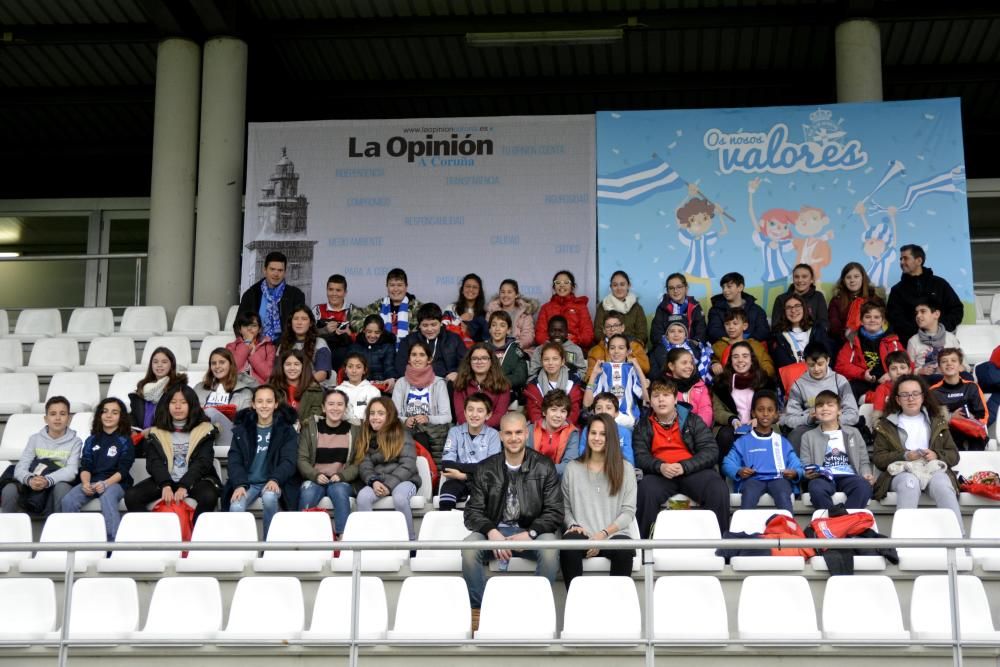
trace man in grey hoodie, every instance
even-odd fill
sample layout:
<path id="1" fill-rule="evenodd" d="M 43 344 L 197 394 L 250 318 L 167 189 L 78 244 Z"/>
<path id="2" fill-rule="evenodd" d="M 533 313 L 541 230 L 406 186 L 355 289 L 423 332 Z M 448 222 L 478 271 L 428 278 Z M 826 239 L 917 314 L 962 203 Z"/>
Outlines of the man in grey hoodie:
<path id="1" fill-rule="evenodd" d="M 803 355 L 808 370 L 794 382 L 787 398 L 785 409 L 779 421 L 784 430 L 789 431 L 786 435 L 798 455 L 800 451 L 802 436 L 808 431 L 818 426 L 814 411 L 815 398 L 822 391 L 827 390 L 839 395 L 842 412 L 839 423 L 854 427 L 859 421 L 858 407 L 848 380 L 830 367 L 830 353 L 822 343 L 812 342 L 805 347 Z"/>
<path id="2" fill-rule="evenodd" d="M 61 507 L 62 499 L 71 489 L 77 478 L 83 443 L 74 430 L 68 428 L 70 420 L 70 403 L 64 396 L 54 396 L 45 403 L 45 428 L 30 437 L 14 470 L 14 481 L 5 486 L 0 497 L 0 513 L 15 513 L 25 511 L 22 505 L 22 492 L 27 493 L 51 490 L 45 502 L 43 516 L 47 516 Z M 43 472 L 45 468 L 51 468 L 47 473 Z"/>

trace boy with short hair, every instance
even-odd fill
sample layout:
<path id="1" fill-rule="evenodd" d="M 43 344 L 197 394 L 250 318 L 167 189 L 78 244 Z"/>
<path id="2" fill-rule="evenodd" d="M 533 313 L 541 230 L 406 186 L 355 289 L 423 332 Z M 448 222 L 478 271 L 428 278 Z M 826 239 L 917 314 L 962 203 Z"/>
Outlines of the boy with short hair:
<path id="1" fill-rule="evenodd" d="M 460 363 L 467 351 L 463 341 L 458 335 L 444 328 L 442 309 L 435 303 L 424 303 L 417 311 L 417 331 L 412 332 L 398 346 L 395 363 L 397 377 L 404 377 L 406 370 L 410 350 L 414 342 L 421 341 L 428 345 L 432 352 L 431 364 L 436 376 L 444 378 L 447 382 L 454 382 Z"/>
<path id="2" fill-rule="evenodd" d="M 493 407 L 491 399 L 483 392 L 475 392 L 466 399 L 464 409 L 465 423 L 453 427 L 449 430 L 445 443 L 440 467 L 442 479 L 439 495 L 439 510 L 450 511 L 460 502 L 468 497 L 470 487 L 477 465 L 486 458 L 499 453 L 502 447 L 498 431 L 485 423 L 492 417 Z"/>
<path id="3" fill-rule="evenodd" d="M 778 419 L 778 398 L 775 392 L 764 389 L 754 393 L 751 404 L 751 414 L 756 423 L 751 430 L 736 440 L 722 464 L 723 473 L 736 482 L 736 491 L 741 493 L 741 509 L 751 509 L 756 508 L 763 494 L 768 492 L 777 508 L 793 512 L 792 496 L 797 488 L 796 482 L 804 476 L 802 466 L 791 445 L 781 434 L 773 429 Z"/>
<path id="4" fill-rule="evenodd" d="M 667 355 L 670 350 L 678 347 L 686 349 L 691 352 L 694 358 L 697 372 L 706 385 L 710 385 L 713 378 L 711 368 L 711 349 L 707 343 L 702 343 L 690 338 L 686 317 L 682 315 L 670 315 L 667 319 L 666 333 L 659 341 L 652 341 L 655 346 L 652 353 L 651 372 L 650 379 L 662 378 L 666 370 Z"/>
<path id="5" fill-rule="evenodd" d="M 867 301 L 860 308 L 861 327 L 844 344 L 837 355 L 834 369 L 848 379 L 855 396 L 859 401 L 867 392 L 875 390 L 878 385 L 888 379 L 888 371 L 886 360 L 889 354 L 904 350 L 903 346 L 896 335 L 884 329 L 885 319 L 885 307 L 879 302 Z"/>
<path id="6" fill-rule="evenodd" d="M 825 390 L 816 395 L 814 411 L 817 427 L 804 434 L 801 447 L 801 462 L 804 468 L 812 505 L 818 509 L 830 509 L 833 505 L 833 494 L 838 491 L 847 494 L 845 505 L 848 509 L 864 509 L 871 498 L 874 478 L 868 455 L 867 446 L 860 432 L 855 427 L 840 423 L 841 407 L 841 398 L 833 391 Z"/>
<path id="7" fill-rule="evenodd" d="M 0 495 L 0 513 L 13 513 L 25 511 L 33 514 L 45 516 L 61 509 L 63 498 L 71 489 L 77 478 L 83 443 L 74 430 L 69 428 L 71 415 L 69 400 L 62 396 L 53 396 L 45 402 L 45 426 L 37 433 L 30 436 L 18 461 L 14 467 L 12 481 L 8 482 Z"/>
<path id="8" fill-rule="evenodd" d="M 634 465 L 634 454 L 632 446 L 632 425 L 625 426 L 622 422 L 618 399 L 612 392 L 606 391 L 596 394 L 592 408 L 593 414 L 607 414 L 615 420 L 619 437 L 620 447 L 624 458 Z M 583 455 L 586 447 L 587 437 L 587 427 L 581 429 L 579 455 Z M 638 475 L 642 476 L 640 472 L 636 469 Z"/>
<path id="9" fill-rule="evenodd" d="M 930 376 L 926 378 L 930 384 L 940 380 L 940 373 L 938 365 L 938 354 L 945 348 L 961 348 L 959 340 L 940 323 L 941 307 L 934 298 L 922 298 L 917 301 L 915 308 L 915 320 L 919 331 L 911 337 L 907 344 L 907 352 L 914 365 L 916 375 Z"/>
<path id="10" fill-rule="evenodd" d="M 944 348 L 938 355 L 942 379 L 929 387 L 943 408 L 947 410 L 949 418 L 949 430 L 959 450 L 984 451 L 988 441 L 987 433 L 988 411 L 984 394 L 976 383 L 960 376 L 965 369 L 963 352 L 957 348 Z M 968 424 L 969 428 L 963 429 L 958 420 L 962 418 L 978 422 L 981 426 L 974 430 L 975 425 Z"/>
<path id="11" fill-rule="evenodd" d="M 807 345 L 804 351 L 804 359 L 808 370 L 794 383 L 790 389 L 785 411 L 780 420 L 781 426 L 790 431 L 787 436 L 798 454 L 800 450 L 801 440 L 804 434 L 815 427 L 814 402 L 819 393 L 824 390 L 829 390 L 839 395 L 842 409 L 841 423 L 853 426 L 857 424 L 859 419 L 858 407 L 849 383 L 843 376 L 835 372 L 830 366 L 830 354 L 822 343 L 814 342 Z"/>
<path id="12" fill-rule="evenodd" d="M 562 346 L 565 351 L 565 364 L 571 375 L 583 376 L 587 366 L 587 360 L 581 347 L 569 339 L 568 332 L 568 326 L 566 318 L 560 315 L 556 315 L 548 319 L 547 330 L 548 342 L 553 342 Z M 541 344 L 533 350 L 528 366 L 528 372 L 529 378 L 536 378 L 541 368 Z"/>
<path id="13" fill-rule="evenodd" d="M 318 335 L 325 340 L 332 352 L 332 368 L 334 372 L 340 370 L 345 360 L 347 348 L 354 342 L 355 335 L 351 332 L 350 324 L 354 305 L 346 303 L 347 283 L 346 278 L 340 274 L 333 274 L 328 278 L 326 286 L 327 302 L 313 306 L 314 316 L 317 322 L 316 326 Z"/>
<path id="14" fill-rule="evenodd" d="M 765 344 L 759 340 L 747 336 L 749 325 L 746 311 L 741 307 L 727 309 L 723 316 L 723 323 L 726 335 L 714 342 L 712 346 L 711 367 L 712 374 L 717 376 L 723 372 L 727 360 L 730 345 L 736 342 L 745 341 L 750 345 L 761 369 L 767 376 L 773 379 L 776 373 L 773 362 Z"/>
<path id="15" fill-rule="evenodd" d="M 539 422 L 529 425 L 526 446 L 546 456 L 555 464 L 556 470 L 560 478 L 569 462 L 579 457 L 579 430 L 568 419 L 572 405 L 570 397 L 562 389 L 554 389 L 546 394 L 542 401 L 541 408 L 543 417 Z"/>
<path id="16" fill-rule="evenodd" d="M 766 313 L 753 296 L 744 292 L 745 281 L 743 275 L 737 272 L 729 272 L 722 276 L 719 283 L 723 293 L 712 297 L 708 318 L 708 326 L 707 333 L 709 341 L 713 343 L 725 336 L 723 320 L 724 313 L 731 308 L 743 308 L 747 316 L 749 326 L 748 333 L 749 337 L 763 342 L 767 341 L 770 335 L 770 330 Z"/>
<path id="17" fill-rule="evenodd" d="M 895 351 L 885 357 L 884 362 L 888 370 L 888 378 L 872 391 L 868 392 L 865 396 L 865 402 L 872 404 L 873 408 L 873 424 L 877 423 L 885 411 L 886 402 L 897 379 L 902 376 L 912 372 L 910 360 L 905 351 Z"/>
<path id="18" fill-rule="evenodd" d="M 414 295 L 408 292 L 408 280 L 406 272 L 400 268 L 394 268 L 388 272 L 386 279 L 386 296 L 373 302 L 364 308 L 355 308 L 351 315 L 351 330 L 359 334 L 364 326 L 365 318 L 370 315 L 379 315 L 383 322 L 385 330 L 394 337 L 397 349 L 410 332 L 410 320 L 416 313 L 421 305 Z"/>

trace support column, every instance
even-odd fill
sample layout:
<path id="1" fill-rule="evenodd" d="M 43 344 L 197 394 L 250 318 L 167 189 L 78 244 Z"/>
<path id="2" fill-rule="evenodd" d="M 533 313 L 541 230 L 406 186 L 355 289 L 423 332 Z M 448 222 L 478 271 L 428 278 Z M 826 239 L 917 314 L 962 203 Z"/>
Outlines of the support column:
<path id="1" fill-rule="evenodd" d="M 836 26 L 835 36 L 837 95 L 838 102 L 854 102 L 883 101 L 880 29 L 876 22 L 868 19 L 851 19 Z"/>
<path id="2" fill-rule="evenodd" d="M 195 192 L 197 163 L 200 80 L 200 46 L 186 39 L 170 38 L 159 43 L 157 55 L 152 170 L 150 204 L 149 251 L 146 296 L 147 305 L 163 305 L 171 318 L 178 306 L 191 303 L 194 253 Z"/>
<path id="3" fill-rule="evenodd" d="M 239 276 L 241 256 L 242 220 L 241 203 L 243 194 L 245 145 L 245 110 L 248 50 L 246 42 L 230 37 L 220 37 L 207 41 L 204 47 L 201 106 L 200 145 L 198 169 L 197 219 L 194 272 L 194 304 L 217 306 L 223 318 L 230 306 L 238 303 Z"/>

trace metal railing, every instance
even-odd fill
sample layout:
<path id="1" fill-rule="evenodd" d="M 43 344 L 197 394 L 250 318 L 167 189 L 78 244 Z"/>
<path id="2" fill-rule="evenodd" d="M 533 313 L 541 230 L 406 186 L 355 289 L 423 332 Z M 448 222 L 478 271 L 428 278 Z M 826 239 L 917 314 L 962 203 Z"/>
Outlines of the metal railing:
<path id="1" fill-rule="evenodd" d="M 43 255 L 31 255 L 12 257 L 0 257 L 0 262 L 26 262 L 49 261 L 91 261 L 125 259 L 135 259 L 135 274 L 134 301 L 132 305 L 141 305 L 142 287 L 142 265 L 144 260 L 148 258 L 148 253 L 99 253 L 97 254 L 65 254 Z"/>
<path id="2" fill-rule="evenodd" d="M 644 636 L 637 640 L 597 637 L 590 639 L 512 639 L 509 643 L 521 646 L 616 646 L 643 650 L 647 667 L 653 667 L 657 646 L 810 646 L 947 646 L 951 648 L 954 666 L 962 667 L 962 646 L 998 648 L 1000 642 L 961 639 L 958 610 L 957 550 L 971 548 L 1000 548 L 1000 539 L 953 539 L 873 538 L 862 541 L 848 539 L 755 539 L 750 543 L 744 539 L 639 540 L 635 539 L 595 540 L 586 542 L 586 548 L 639 550 L 642 554 Z M 947 552 L 947 572 L 949 587 L 949 608 L 952 630 L 950 640 L 781 639 L 655 640 L 653 629 L 653 549 L 744 549 L 751 545 L 756 549 L 787 548 L 835 549 L 924 548 L 945 548 Z M 357 667 L 360 647 L 385 645 L 402 646 L 442 646 L 495 645 L 497 640 L 457 639 L 362 639 L 358 637 L 361 558 L 352 558 L 351 626 L 349 640 L 331 641 L 295 639 L 256 640 L 215 638 L 209 639 L 145 639 L 132 637 L 118 642 L 104 638 L 88 640 L 69 638 L 76 551 L 177 551 L 180 545 L 176 542 L 113 543 L 74 542 L 70 543 L 1 543 L 0 553 L 12 551 L 30 552 L 67 551 L 60 636 L 58 640 L 0 640 L 0 646 L 59 646 L 59 667 L 67 665 L 70 646 L 106 646 L 110 644 L 188 646 L 194 644 L 227 645 L 279 645 L 348 646 L 350 667 Z M 339 551 L 408 551 L 418 546 L 420 550 L 491 550 L 512 548 L 509 541 L 465 541 L 305 542 L 184 542 L 185 551 L 330 551 L 332 544 Z M 581 542 L 574 540 L 539 540 L 525 550 L 581 549 Z"/>

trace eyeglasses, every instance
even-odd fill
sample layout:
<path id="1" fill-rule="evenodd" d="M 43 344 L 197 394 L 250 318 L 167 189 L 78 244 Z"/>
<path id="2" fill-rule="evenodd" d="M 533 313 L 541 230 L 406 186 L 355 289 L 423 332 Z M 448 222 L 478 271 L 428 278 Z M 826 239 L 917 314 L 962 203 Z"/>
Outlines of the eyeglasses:
<path id="1" fill-rule="evenodd" d="M 783 308 L 787 311 L 794 310 L 802 310 L 803 306 L 800 304 L 788 304 Z"/>
<path id="2" fill-rule="evenodd" d="M 479 362 L 482 363 L 489 363 L 491 358 L 487 357 L 473 357 L 469 360 L 473 363 Z"/>
<path id="3" fill-rule="evenodd" d="M 603 325 L 605 330 L 612 329 L 624 328 L 624 325 L 621 323 L 617 323 L 607 322 Z"/>
<path id="4" fill-rule="evenodd" d="M 668 291 L 679 291 L 685 289 L 685 285 L 668 285 L 667 288 Z"/>
<path id="5" fill-rule="evenodd" d="M 897 398 L 904 400 L 914 400 L 918 398 L 922 397 L 922 392 L 918 391 L 913 392 L 897 393 Z"/>
<path id="6" fill-rule="evenodd" d="M 572 284 L 570 281 L 566 280 L 557 280 L 552 283 L 556 286 L 568 286 Z"/>

